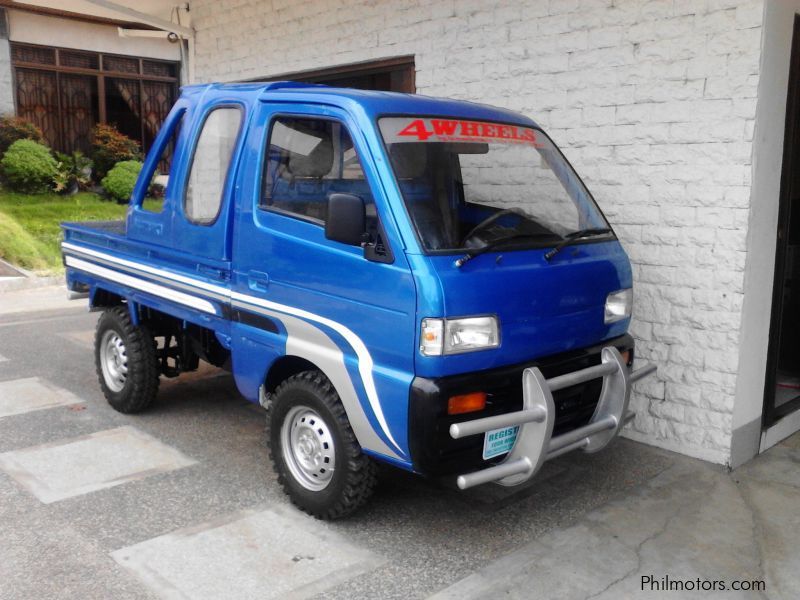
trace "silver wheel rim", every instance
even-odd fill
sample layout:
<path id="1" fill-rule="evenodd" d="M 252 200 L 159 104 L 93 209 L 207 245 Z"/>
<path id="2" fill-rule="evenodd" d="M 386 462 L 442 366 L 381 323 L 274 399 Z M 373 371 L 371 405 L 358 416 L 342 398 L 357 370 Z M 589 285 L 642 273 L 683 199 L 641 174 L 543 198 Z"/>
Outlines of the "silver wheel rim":
<path id="1" fill-rule="evenodd" d="M 294 479 L 309 491 L 321 491 L 329 485 L 335 469 L 335 449 L 333 437 L 327 424 L 315 411 L 305 406 L 296 406 L 291 408 L 284 419 L 281 430 L 281 446 L 284 460 Z"/>
<path id="2" fill-rule="evenodd" d="M 100 344 L 100 362 L 105 382 L 108 387 L 114 392 L 120 392 L 124 387 L 127 379 L 128 369 L 128 359 L 126 349 L 122 339 L 116 331 L 112 330 L 108 330 L 103 334 Z"/>

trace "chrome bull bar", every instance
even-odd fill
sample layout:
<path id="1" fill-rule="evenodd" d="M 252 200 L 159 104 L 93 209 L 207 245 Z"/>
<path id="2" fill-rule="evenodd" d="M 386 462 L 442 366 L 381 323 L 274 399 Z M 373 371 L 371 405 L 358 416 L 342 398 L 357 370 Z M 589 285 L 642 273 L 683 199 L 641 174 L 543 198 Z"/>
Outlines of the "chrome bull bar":
<path id="1" fill-rule="evenodd" d="M 450 437 L 457 439 L 505 427 L 520 426 L 514 446 L 501 464 L 457 477 L 458 488 L 465 489 L 492 481 L 509 486 L 521 484 L 535 475 L 544 462 L 576 449 L 592 453 L 603 449 L 615 438 L 622 428 L 634 415 L 628 408 L 632 384 L 656 371 L 656 365 L 648 365 L 636 371 L 631 371 L 615 347 L 609 346 L 601 350 L 601 364 L 546 380 L 538 367 L 526 368 L 523 373 L 523 410 L 450 425 Z M 594 414 L 588 424 L 553 438 L 552 433 L 555 420 L 555 407 L 552 392 L 595 379 L 603 377 L 602 389 Z"/>

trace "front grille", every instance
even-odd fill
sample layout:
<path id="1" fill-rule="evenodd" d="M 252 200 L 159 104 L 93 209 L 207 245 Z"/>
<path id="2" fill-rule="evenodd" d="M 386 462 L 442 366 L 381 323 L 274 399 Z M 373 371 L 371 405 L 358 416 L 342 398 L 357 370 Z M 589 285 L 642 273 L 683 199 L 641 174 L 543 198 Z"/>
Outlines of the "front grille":
<path id="1" fill-rule="evenodd" d="M 594 380 L 559 390 L 553 393 L 553 397 L 556 411 L 553 436 L 557 435 L 588 424 L 594 412 L 602 387 L 602 377 Z M 546 366 L 539 366 L 546 379 L 599 364 L 601 360 L 599 353 L 576 360 L 572 360 L 553 368 Z M 520 409 L 521 407 L 521 375 L 520 371 Z"/>
<path id="2" fill-rule="evenodd" d="M 503 456 L 487 461 L 482 459 L 483 445 L 483 436 L 479 435 L 453 440 L 449 434 L 449 426 L 454 423 L 521 410 L 523 405 L 522 376 L 524 369 L 531 365 L 526 365 L 502 378 L 501 382 L 480 388 L 488 393 L 487 408 L 483 411 L 462 415 L 443 415 L 437 433 L 437 443 L 442 448 L 441 459 L 444 463 L 454 462 L 469 458 L 483 464 L 492 464 L 503 460 Z M 603 379 L 598 379 L 559 390 L 553 394 L 556 412 L 553 435 L 555 436 L 589 423 L 599 398 Z M 539 366 L 544 376 L 548 379 L 562 374 L 579 370 L 600 363 L 600 354 L 579 360 L 568 361 L 555 368 Z"/>
<path id="3" fill-rule="evenodd" d="M 523 402 L 522 373 L 526 367 L 538 366 L 546 379 L 601 364 L 600 350 L 607 343 L 588 349 L 562 354 L 532 363 L 467 375 L 440 379 L 434 382 L 436 393 L 425 398 L 413 398 L 410 419 L 412 453 L 417 469 L 433 474 L 464 472 L 503 461 L 504 455 L 484 462 L 482 456 L 484 435 L 476 435 L 454 440 L 449 435 L 450 424 L 521 410 Z M 555 436 L 588 424 L 595 410 L 602 388 L 602 378 L 561 389 L 553 394 L 556 413 L 553 434 Z M 485 391 L 488 395 L 486 409 L 479 412 L 451 416 L 446 414 L 447 397 L 476 390 Z M 616 344 L 621 350 L 633 347 L 628 335 Z"/>

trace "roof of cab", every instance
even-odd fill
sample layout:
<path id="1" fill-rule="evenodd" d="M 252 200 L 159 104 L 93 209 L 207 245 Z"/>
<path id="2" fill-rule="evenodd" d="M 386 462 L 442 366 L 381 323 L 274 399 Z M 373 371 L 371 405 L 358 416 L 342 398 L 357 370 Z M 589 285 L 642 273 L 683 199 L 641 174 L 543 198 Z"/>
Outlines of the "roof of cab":
<path id="1" fill-rule="evenodd" d="M 346 108 L 355 105 L 374 118 L 384 115 L 444 116 L 513 123 L 525 126 L 536 126 L 531 119 L 521 114 L 506 109 L 462 100 L 456 100 L 393 92 L 360 90 L 351 88 L 336 88 L 318 84 L 289 81 L 269 82 L 195 84 L 182 87 L 182 93 L 187 96 L 215 94 L 241 97 L 243 101 L 270 100 L 299 100 L 311 103 L 318 102 L 340 106 Z"/>

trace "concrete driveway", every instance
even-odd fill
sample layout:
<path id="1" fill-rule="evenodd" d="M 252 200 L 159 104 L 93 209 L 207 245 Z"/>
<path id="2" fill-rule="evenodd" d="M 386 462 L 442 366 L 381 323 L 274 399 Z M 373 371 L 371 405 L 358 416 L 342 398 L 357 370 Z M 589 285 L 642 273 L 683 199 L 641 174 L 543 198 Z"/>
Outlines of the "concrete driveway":
<path id="1" fill-rule="evenodd" d="M 345 522 L 321 523 L 294 510 L 278 487 L 266 454 L 264 412 L 240 398 L 228 374 L 212 369 L 162 383 L 159 402 L 145 414 L 127 417 L 111 410 L 98 390 L 90 342 L 97 315 L 85 312 L 85 301 L 65 303 L 63 288 L 0 293 L 0 598 L 425 598 L 594 598 L 665 597 L 652 584 L 684 586 L 671 597 L 794 598 L 800 586 L 800 468 L 800 440 L 797 436 L 735 472 L 624 440 L 599 455 L 569 455 L 547 464 L 535 482 L 521 489 L 486 486 L 467 492 L 385 467 L 376 496 L 366 508 Z M 707 582 L 726 586 L 725 591 L 702 591 Z M 763 590 L 731 591 L 735 582 Z"/>

